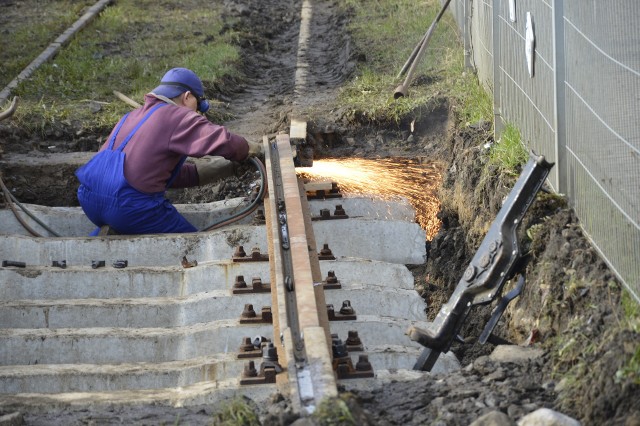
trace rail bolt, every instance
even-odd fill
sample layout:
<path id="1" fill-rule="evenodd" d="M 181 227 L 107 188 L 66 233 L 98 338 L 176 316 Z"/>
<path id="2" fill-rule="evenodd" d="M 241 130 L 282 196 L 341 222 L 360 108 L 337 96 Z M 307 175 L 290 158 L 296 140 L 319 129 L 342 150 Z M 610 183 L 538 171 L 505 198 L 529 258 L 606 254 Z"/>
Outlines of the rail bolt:
<path id="1" fill-rule="evenodd" d="M 254 318 L 256 317 L 256 313 L 254 309 L 252 304 L 245 304 L 244 309 L 241 315 L 242 318 Z"/>
<path id="2" fill-rule="evenodd" d="M 261 308 L 261 317 L 263 321 L 268 322 L 272 322 L 272 313 L 271 308 L 270 306 L 266 306 Z"/>
<path id="3" fill-rule="evenodd" d="M 233 255 L 233 257 L 246 257 L 246 253 L 243 246 L 241 245 L 239 246 L 237 246 L 235 251 Z"/>
<path id="4" fill-rule="evenodd" d="M 328 274 L 325 280 L 327 282 L 325 283 L 334 284 L 338 282 L 338 280 L 334 271 L 328 271 Z"/>
<path id="5" fill-rule="evenodd" d="M 355 367 L 356 371 L 370 371 L 372 370 L 372 366 L 369 361 L 368 359 L 368 355 L 360 355 Z"/>
<path id="6" fill-rule="evenodd" d="M 252 288 L 254 289 L 258 289 L 262 288 L 262 281 L 260 277 L 253 277 L 252 280 Z"/>
<path id="7" fill-rule="evenodd" d="M 250 337 L 243 337 L 243 340 L 239 350 L 242 352 L 246 352 L 255 350 L 255 348 Z"/>
<path id="8" fill-rule="evenodd" d="M 463 275 L 463 278 L 468 282 L 470 282 L 475 278 L 476 274 L 476 270 L 474 266 L 473 265 L 469 265 L 465 271 Z"/>
<path id="9" fill-rule="evenodd" d="M 245 364 L 244 369 L 242 375 L 244 377 L 257 377 L 258 374 L 255 365 L 254 361 L 250 361 L 246 363 Z"/>
<path id="10" fill-rule="evenodd" d="M 336 205 L 335 208 L 334 212 L 334 216 L 342 216 L 346 215 L 346 212 L 342 206 L 343 205 Z"/>
<path id="11" fill-rule="evenodd" d="M 339 312 L 344 315 L 353 315 L 355 312 L 349 300 L 345 300 L 344 302 L 343 300 L 342 306 Z"/>
<path id="12" fill-rule="evenodd" d="M 333 358 L 336 359 L 341 359 L 347 357 L 348 357 L 348 352 L 346 346 L 342 341 L 343 340 L 338 339 L 333 342 L 332 345 Z"/>
<path id="13" fill-rule="evenodd" d="M 268 342 L 269 340 L 262 336 L 258 335 L 257 337 L 256 335 L 252 341 L 252 343 L 255 348 L 259 348 L 261 347 L 263 342 Z"/>
<path id="14" fill-rule="evenodd" d="M 26 263 L 24 262 L 7 260 L 3 260 L 2 263 L 2 267 L 8 267 L 10 266 L 24 268 L 26 267 Z"/>
<path id="15" fill-rule="evenodd" d="M 103 259 L 102 261 L 92 260 L 91 265 L 92 269 L 96 269 L 101 267 L 105 267 L 105 262 Z"/>
<path id="16" fill-rule="evenodd" d="M 273 343 L 268 343 L 263 349 L 263 359 L 264 361 L 268 361 L 277 362 L 278 360 L 277 348 L 275 347 Z"/>
<path id="17" fill-rule="evenodd" d="M 332 253 L 331 249 L 330 249 L 328 244 L 324 244 L 322 250 L 321 248 L 320 254 L 324 256 L 328 256 L 332 255 Z"/>
<path id="18" fill-rule="evenodd" d="M 331 214 L 329 209 L 321 209 L 320 212 L 320 217 L 324 219 L 330 218 Z"/>
<path id="19" fill-rule="evenodd" d="M 354 330 L 350 330 L 349 332 L 348 330 L 348 336 L 346 342 L 347 345 L 353 345 L 353 346 L 362 344 L 361 340 L 359 337 L 358 332 Z"/>
<path id="20" fill-rule="evenodd" d="M 128 260 L 116 260 L 112 265 L 113 267 L 119 269 L 126 268 L 128 265 Z"/>
<path id="21" fill-rule="evenodd" d="M 233 286 L 235 288 L 246 288 L 247 286 L 246 281 L 245 283 L 244 276 L 242 275 L 237 275 L 236 278 L 235 282 Z"/>
<path id="22" fill-rule="evenodd" d="M 259 247 L 253 247 L 252 250 L 251 257 L 256 260 L 262 259 L 261 258 L 262 256 Z"/>

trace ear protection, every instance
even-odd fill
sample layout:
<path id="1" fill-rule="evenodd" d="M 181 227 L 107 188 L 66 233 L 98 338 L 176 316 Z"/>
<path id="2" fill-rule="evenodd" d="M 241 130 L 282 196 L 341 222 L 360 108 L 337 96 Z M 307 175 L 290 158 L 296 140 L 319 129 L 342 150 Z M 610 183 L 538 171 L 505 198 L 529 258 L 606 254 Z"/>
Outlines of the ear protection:
<path id="1" fill-rule="evenodd" d="M 196 98 L 198 102 L 197 111 L 202 112 L 200 113 L 205 113 L 209 110 L 210 106 L 208 102 L 205 98 L 200 96 L 196 93 L 194 89 L 185 84 L 178 82 L 161 82 L 160 85 L 178 86 L 190 92 Z"/>

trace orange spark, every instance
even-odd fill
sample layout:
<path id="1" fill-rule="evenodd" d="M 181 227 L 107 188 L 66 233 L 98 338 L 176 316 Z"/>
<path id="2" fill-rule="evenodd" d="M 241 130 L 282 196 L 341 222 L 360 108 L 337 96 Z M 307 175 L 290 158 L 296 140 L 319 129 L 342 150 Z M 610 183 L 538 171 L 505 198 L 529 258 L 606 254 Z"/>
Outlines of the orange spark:
<path id="1" fill-rule="evenodd" d="M 429 240 L 433 239 L 440 228 L 441 222 L 436 216 L 440 208 L 440 204 L 436 196 L 436 192 L 441 183 L 441 176 L 438 165 L 434 163 L 421 164 L 418 160 L 402 158 L 368 159 L 354 158 L 330 159 L 314 160 L 313 167 L 297 169 L 303 177 L 312 181 L 324 180 L 329 179 L 337 183 L 342 194 L 365 194 L 387 199 L 398 197 L 406 198 L 416 210 L 416 220 L 425 231 Z"/>

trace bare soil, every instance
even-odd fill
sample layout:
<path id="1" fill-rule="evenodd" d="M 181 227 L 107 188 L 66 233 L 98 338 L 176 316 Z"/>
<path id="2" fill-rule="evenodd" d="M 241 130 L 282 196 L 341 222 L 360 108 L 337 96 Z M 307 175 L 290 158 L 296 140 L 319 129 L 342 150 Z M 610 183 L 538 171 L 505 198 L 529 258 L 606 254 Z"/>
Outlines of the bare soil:
<path id="1" fill-rule="evenodd" d="M 486 357 L 495 346 L 475 343 L 491 312 L 492 305 L 474 310 L 462 333 L 467 343 L 455 343 L 453 349 L 466 368 L 448 376 L 429 375 L 415 382 L 398 382 L 376 390 L 350 395 L 348 401 L 360 424 L 383 425 L 467 425 L 489 411 L 500 410 L 515 421 L 540 407 L 552 408 L 580 420 L 585 425 L 640 425 L 640 407 L 638 379 L 617 377 L 617 373 L 638 348 L 640 335 L 621 327 L 624 317 L 620 307 L 621 286 L 582 233 L 578 220 L 563 198 L 541 193 L 520 226 L 522 252 L 529 252 L 531 259 L 526 266 L 527 283 L 523 294 L 511 306 L 499 324 L 495 334 L 515 344 L 543 349 L 543 356 L 527 361 L 502 363 Z M 352 50 L 346 28 L 348 17 L 337 12 L 335 1 L 325 0 L 313 3 L 318 15 L 311 30 L 313 43 L 309 59 L 313 73 L 302 93 L 294 93 L 294 73 L 300 1 L 275 0 L 224 1 L 227 17 L 240 17 L 236 30 L 252 36 L 242 41 L 246 80 L 230 81 L 209 88 L 208 97 L 228 100 L 226 113 L 234 118 L 225 123 L 231 130 L 258 141 L 264 135 L 286 130 L 291 116 L 307 116 L 317 155 L 381 158 L 386 156 L 427 157 L 445 165 L 440 196 L 442 229 L 430 243 L 429 260 L 423 265 L 412 265 L 417 289 L 429 304 L 427 315 L 431 320 L 454 289 L 516 179 L 488 165 L 484 143 L 492 141 L 491 126 L 481 122 L 468 126 L 459 122 L 444 98 L 430 115 L 418 117 L 413 134 L 406 125 L 376 127 L 366 123 L 349 121 L 335 101 L 338 88 L 352 73 L 356 61 L 366 58 Z M 147 407 L 140 409 L 113 409 L 100 412 L 65 409 L 44 415 L 24 413 L 26 424 L 203 424 L 211 422 L 212 407 L 179 408 Z M 72 165 L 52 173 L 50 168 L 17 170 L 6 164 L 1 172 L 7 186 L 20 201 L 48 205 L 77 206 L 74 196 L 77 186 Z M 6 122 L 0 125 L 0 148 L 6 153 L 46 155 L 48 146 L 56 145 L 61 152 L 85 151 L 106 134 L 79 135 L 73 127 L 51 129 L 45 136 L 28 134 Z M 215 186 L 170 194 L 175 202 L 203 202 L 244 194 L 253 176 L 249 170 L 244 176 Z M 287 401 L 275 399 L 270 407 L 259 407 L 263 424 L 292 424 L 296 419 Z M 326 52 L 344 52 L 337 58 Z"/>

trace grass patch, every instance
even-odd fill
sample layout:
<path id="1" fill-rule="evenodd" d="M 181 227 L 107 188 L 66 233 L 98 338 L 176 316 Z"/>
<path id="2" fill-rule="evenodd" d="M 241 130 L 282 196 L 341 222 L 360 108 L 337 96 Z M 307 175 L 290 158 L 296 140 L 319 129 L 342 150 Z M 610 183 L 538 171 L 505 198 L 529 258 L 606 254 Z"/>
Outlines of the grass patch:
<path id="1" fill-rule="evenodd" d="M 12 80 L 53 41 L 86 12 L 87 8 L 94 4 L 95 0 L 82 0 L 46 2 L 37 1 L 25 2 L 16 2 L 2 6 L 3 14 L 0 18 L 0 26 L 3 30 L 3 37 L 0 37 L 0 88 L 4 87 Z M 17 15 L 25 19 L 13 19 Z"/>
<path id="2" fill-rule="evenodd" d="M 39 68 L 29 80 L 21 83 L 14 93 L 23 98 L 19 111 L 15 116 L 18 124 L 31 131 L 40 131 L 52 125 L 65 126 L 75 121 L 75 130 L 108 131 L 123 113 L 131 108 L 113 96 L 113 90 L 118 90 L 142 104 L 144 94 L 156 86 L 161 76 L 170 68 L 180 66 L 191 68 L 201 77 L 206 88 L 226 76 L 239 77 L 239 49 L 236 44 L 238 34 L 223 28 L 220 5 L 204 8 L 195 0 L 181 2 L 180 5 L 167 5 L 149 0 L 136 1 L 123 0 L 109 7 L 91 24 L 50 62 Z"/>
<path id="3" fill-rule="evenodd" d="M 520 132 L 514 125 L 508 123 L 505 128 L 499 140 L 491 146 L 490 157 L 490 162 L 494 164 L 507 173 L 515 176 L 519 175 L 523 165 L 528 161 L 529 155 L 522 142 Z"/>
<path id="4" fill-rule="evenodd" d="M 397 124 L 412 115 L 416 116 L 429 111 L 437 98 L 447 97 L 465 122 L 492 121 L 492 103 L 489 96 L 478 83 L 474 73 L 464 71 L 464 59 L 457 25 L 450 13 L 445 13 L 435 29 L 425 54 L 415 70 L 411 86 L 407 89 L 407 96 L 395 100 L 393 96 L 394 90 L 406 77 L 396 77 L 416 45 L 423 36 L 440 9 L 440 3 L 434 0 L 418 3 L 408 0 L 401 0 L 396 2 L 364 1 L 348 0 L 345 5 L 350 11 L 353 18 L 349 27 L 355 47 L 360 56 L 355 78 L 344 86 L 340 96 L 340 103 L 345 106 L 349 118 L 361 122 L 384 124 L 389 123 Z"/>
<path id="5" fill-rule="evenodd" d="M 260 424 L 259 418 L 255 410 L 248 402 L 245 398 L 238 397 L 221 406 L 221 407 L 214 415 L 212 421 L 212 426 L 259 426 Z"/>
<path id="6" fill-rule="evenodd" d="M 346 402 L 339 398 L 326 398 L 318 406 L 316 410 L 311 417 L 320 425 L 325 426 L 355 426 L 356 422 Z"/>
<path id="7" fill-rule="evenodd" d="M 619 383 L 625 381 L 630 381 L 637 385 L 640 385 L 640 346 L 638 346 L 632 356 L 626 364 L 621 369 L 616 372 L 616 381 Z"/>
<path id="8" fill-rule="evenodd" d="M 637 324 L 640 320 L 640 305 L 625 288 L 621 293 L 621 307 L 626 319 L 631 323 Z"/>

